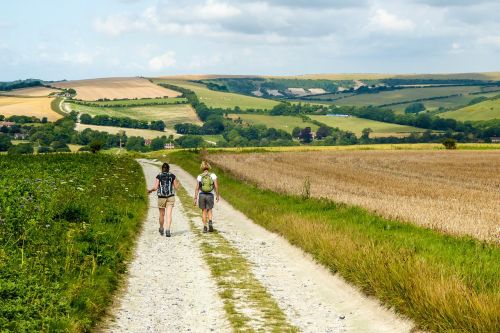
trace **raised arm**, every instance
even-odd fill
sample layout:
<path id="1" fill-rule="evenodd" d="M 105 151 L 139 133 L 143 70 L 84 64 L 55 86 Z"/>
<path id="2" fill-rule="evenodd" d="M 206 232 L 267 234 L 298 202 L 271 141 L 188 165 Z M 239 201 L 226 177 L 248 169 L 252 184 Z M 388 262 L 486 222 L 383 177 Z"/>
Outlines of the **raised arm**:
<path id="1" fill-rule="evenodd" d="M 152 187 L 149 191 L 148 189 L 148 194 L 149 194 L 157 190 L 159 186 L 159 180 L 157 179 L 155 179 L 155 182 L 153 188 Z"/>

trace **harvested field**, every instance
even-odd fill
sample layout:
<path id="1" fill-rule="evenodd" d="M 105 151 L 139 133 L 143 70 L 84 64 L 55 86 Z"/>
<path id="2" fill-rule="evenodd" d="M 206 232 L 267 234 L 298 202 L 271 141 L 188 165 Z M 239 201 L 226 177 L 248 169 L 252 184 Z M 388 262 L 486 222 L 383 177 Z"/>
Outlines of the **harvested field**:
<path id="1" fill-rule="evenodd" d="M 85 124 L 77 123 L 75 129 L 80 132 L 88 128 L 97 131 L 106 132 L 110 134 L 117 134 L 121 131 L 125 132 L 128 137 L 133 136 L 143 137 L 145 139 L 152 139 L 163 136 L 168 136 L 170 135 L 179 136 L 175 131 L 166 129 L 164 132 L 152 130 L 144 129 L 125 128 L 110 126 L 105 126 L 89 125 Z"/>
<path id="2" fill-rule="evenodd" d="M 0 92 L 0 95 L 18 96 L 33 97 L 45 97 L 50 95 L 48 94 L 59 92 L 59 90 L 41 86 L 39 87 L 34 87 L 18 89 L 7 91 Z"/>
<path id="3" fill-rule="evenodd" d="M 310 178 L 310 194 L 315 197 L 325 197 L 337 202 L 361 206 L 386 217 L 411 222 L 415 224 L 458 235 L 469 235 L 484 240 L 500 242 L 500 152 L 493 151 L 324 151 L 322 152 L 286 152 L 282 153 L 214 154 L 209 157 L 212 162 L 245 180 L 253 182 L 264 188 L 276 191 L 300 195 L 303 191 L 306 178 Z"/>
<path id="4" fill-rule="evenodd" d="M 15 115 L 34 116 L 38 118 L 46 117 L 50 121 L 54 121 L 63 117 L 59 114 L 52 110 L 51 105 L 53 98 L 43 97 L 4 97 L 0 96 L 0 115 L 3 115 L 7 117 Z"/>
<path id="5" fill-rule="evenodd" d="M 76 98 L 81 100 L 92 101 L 100 99 L 124 99 L 145 98 L 168 97 L 177 97 L 181 95 L 180 93 L 175 91 L 158 86 L 145 79 L 133 77 L 135 78 L 108 78 L 61 82 L 51 84 L 58 88 L 74 88 L 77 92 Z"/>

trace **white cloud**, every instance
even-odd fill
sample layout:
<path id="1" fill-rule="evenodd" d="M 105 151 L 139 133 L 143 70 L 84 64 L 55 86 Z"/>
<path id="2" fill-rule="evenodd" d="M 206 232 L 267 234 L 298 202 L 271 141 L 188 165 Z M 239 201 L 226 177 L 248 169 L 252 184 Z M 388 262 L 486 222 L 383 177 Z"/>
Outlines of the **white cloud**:
<path id="1" fill-rule="evenodd" d="M 139 20 L 135 20 L 128 16 L 123 14 L 118 14 L 116 15 L 111 15 L 104 19 L 98 17 L 94 22 L 94 29 L 97 31 L 113 37 L 118 36 L 125 32 L 145 29 L 146 25 L 145 22 Z"/>
<path id="2" fill-rule="evenodd" d="M 481 36 L 478 40 L 478 43 L 484 46 L 492 46 L 496 48 L 500 48 L 500 35 L 487 35 L 482 37 Z"/>
<path id="3" fill-rule="evenodd" d="M 193 17 L 198 19 L 215 20 L 227 18 L 237 16 L 241 14 L 241 10 L 234 6 L 214 0 L 208 0 L 201 5 L 195 7 L 192 13 Z"/>
<path id="4" fill-rule="evenodd" d="M 390 13 L 383 9 L 377 9 L 370 19 L 370 23 L 373 28 L 385 31 L 392 32 L 405 32 L 413 30 L 416 26 L 412 20 L 406 18 L 402 18 Z"/>
<path id="5" fill-rule="evenodd" d="M 80 65 L 85 65 L 92 64 L 94 59 L 94 57 L 92 54 L 84 52 L 73 52 L 75 53 L 64 52 L 60 58 L 61 61 L 68 63 Z"/>
<path id="6" fill-rule="evenodd" d="M 176 63 L 175 52 L 171 51 L 167 51 L 167 52 L 154 58 L 150 59 L 149 64 L 149 68 L 154 71 L 159 71 L 166 68 L 174 66 Z"/>

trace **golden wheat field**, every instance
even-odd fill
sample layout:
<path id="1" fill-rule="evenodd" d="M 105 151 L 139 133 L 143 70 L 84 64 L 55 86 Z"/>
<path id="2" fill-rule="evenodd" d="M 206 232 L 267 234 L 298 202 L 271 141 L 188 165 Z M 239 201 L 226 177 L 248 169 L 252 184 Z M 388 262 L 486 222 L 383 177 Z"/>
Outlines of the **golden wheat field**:
<path id="1" fill-rule="evenodd" d="M 37 97 L 45 97 L 52 93 L 56 93 L 60 91 L 59 90 L 51 88 L 41 86 L 39 87 L 32 87 L 28 88 L 16 89 L 11 91 L 7 91 L 0 93 L 0 95 L 18 96 Z"/>
<path id="2" fill-rule="evenodd" d="M 54 121 L 63 117 L 59 114 L 52 110 L 51 105 L 53 98 L 43 97 L 12 97 L 0 96 L 0 115 L 3 115 L 7 117 L 17 115 L 34 116 L 40 119 L 45 116 L 50 121 Z"/>
<path id="3" fill-rule="evenodd" d="M 134 77 L 132 78 L 109 78 L 95 79 L 61 82 L 51 84 L 58 88 L 71 88 L 75 89 L 77 93 L 76 98 L 81 100 L 92 101 L 100 99 L 124 99 L 145 98 L 168 97 L 179 97 L 181 93 L 158 86 L 143 78 Z"/>
<path id="4" fill-rule="evenodd" d="M 152 139 L 163 136 L 167 136 L 172 135 L 175 137 L 181 136 L 174 131 L 166 128 L 164 132 L 146 129 L 125 128 L 110 126 L 104 126 L 92 125 L 77 123 L 75 129 L 81 132 L 88 128 L 93 129 L 91 130 L 97 131 L 106 132 L 110 134 L 117 134 L 123 132 L 128 136 L 137 136 L 142 137 L 146 139 Z"/>
<path id="5" fill-rule="evenodd" d="M 310 181 L 310 196 L 328 198 L 338 202 L 360 206 L 386 217 L 414 223 L 453 234 L 473 236 L 483 240 L 500 241 L 500 152 L 496 151 L 323 151 L 313 152 L 251 153 L 237 154 L 213 154 L 208 157 L 213 163 L 231 172 L 240 178 L 255 183 L 260 187 L 277 191 L 300 195 L 305 188 L 306 178 Z"/>

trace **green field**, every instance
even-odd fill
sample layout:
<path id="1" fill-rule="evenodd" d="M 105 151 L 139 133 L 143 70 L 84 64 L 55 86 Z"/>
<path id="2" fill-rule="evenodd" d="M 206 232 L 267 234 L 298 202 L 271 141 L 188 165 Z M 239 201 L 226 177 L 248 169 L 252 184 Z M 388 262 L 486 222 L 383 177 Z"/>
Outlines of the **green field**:
<path id="1" fill-rule="evenodd" d="M 409 126 L 395 124 L 382 122 L 350 116 L 350 117 L 317 116 L 316 116 L 310 116 L 311 119 L 318 121 L 332 127 L 337 127 L 343 130 L 350 131 L 358 135 L 361 134 L 362 130 L 366 128 L 371 128 L 374 136 L 382 136 L 378 134 L 396 135 L 401 133 L 424 132 L 425 129 Z"/>
<path id="2" fill-rule="evenodd" d="M 231 108 L 239 107 L 244 110 L 251 109 L 270 109 L 279 103 L 278 102 L 271 100 L 260 98 L 237 94 L 214 91 L 207 88 L 202 84 L 179 80 L 172 80 L 154 79 L 153 83 L 165 83 L 178 86 L 183 88 L 192 90 L 198 97 L 201 102 L 205 103 L 208 107 Z"/>
<path id="3" fill-rule="evenodd" d="M 461 94 L 465 95 L 474 92 L 480 92 L 480 86 L 455 86 L 453 87 L 434 87 L 412 88 L 399 89 L 377 93 L 366 93 L 343 98 L 334 101 L 331 103 L 339 106 L 348 105 L 361 106 L 376 105 L 382 105 L 394 103 L 400 103 L 412 101 L 420 99 Z M 339 98 L 338 94 L 330 95 L 317 96 L 318 100 L 332 98 Z"/>
<path id="4" fill-rule="evenodd" d="M 130 158 L 121 158 L 100 154 L 52 154 L 29 156 L 0 156 L 0 222 L 0 332 L 89 332 L 104 315 L 107 309 L 112 303 L 113 292 L 118 288 L 121 274 L 126 273 L 126 263 L 130 258 L 132 247 L 147 208 L 146 188 L 142 171 L 138 163 Z"/>
<path id="5" fill-rule="evenodd" d="M 71 103 L 65 103 L 72 110 L 88 114 L 93 116 L 100 115 L 105 115 L 117 117 L 129 117 L 133 119 L 148 121 L 159 120 L 163 120 L 168 128 L 172 128 L 175 124 L 188 122 L 200 125 L 201 123 L 192 107 L 186 104 L 150 106 L 134 107 L 102 107 L 88 106 Z"/>
<path id="6" fill-rule="evenodd" d="M 177 98 L 155 98 L 137 99 L 121 100 L 99 101 L 94 101 L 90 102 L 84 101 L 78 101 L 74 103 L 89 106 L 103 107 L 120 106 L 137 106 L 160 105 L 179 104 L 186 103 L 188 99 L 179 97 Z"/>
<path id="7" fill-rule="evenodd" d="M 461 121 L 478 121 L 496 119 L 500 119 L 500 97 L 499 99 L 489 100 L 453 111 L 446 112 L 438 114 L 441 118 L 450 118 L 455 119 Z"/>
<path id="8" fill-rule="evenodd" d="M 314 131 L 319 127 L 314 124 L 308 122 L 304 122 L 301 117 L 287 116 L 274 116 L 251 114 L 231 114 L 228 116 L 234 119 L 241 118 L 243 121 L 252 125 L 264 125 L 270 128 L 274 128 L 283 130 L 289 133 L 296 127 L 304 128 L 305 127 L 310 127 Z"/>

